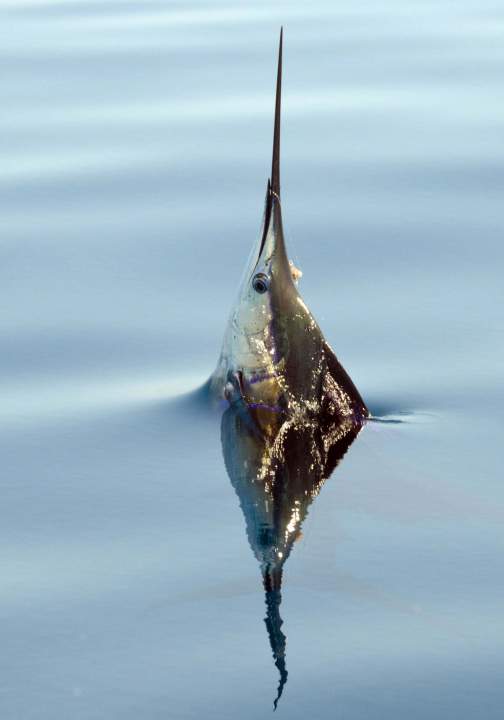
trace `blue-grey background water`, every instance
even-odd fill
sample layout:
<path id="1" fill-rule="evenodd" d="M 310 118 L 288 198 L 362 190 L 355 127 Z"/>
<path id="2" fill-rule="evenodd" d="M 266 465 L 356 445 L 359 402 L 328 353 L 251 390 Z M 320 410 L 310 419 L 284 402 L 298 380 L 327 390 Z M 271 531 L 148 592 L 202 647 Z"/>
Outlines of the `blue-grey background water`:
<path id="1" fill-rule="evenodd" d="M 270 160 L 278 26 L 285 27 L 282 191 L 285 229 L 291 256 L 304 273 L 300 290 L 374 412 L 401 416 L 405 423 L 367 426 L 315 502 L 285 569 L 283 609 L 289 680 L 277 712 L 288 718 L 499 718 L 503 703 L 504 620 L 502 442 L 503 358 L 504 6 L 491 0 L 404 2 L 216 2 L 1 0 L 0 32 L 1 546 L 0 608 L 2 644 L 0 714 L 3 720 L 258 718 L 270 716 L 277 681 L 264 626 L 264 603 L 259 568 L 247 543 L 242 512 L 223 465 L 217 421 L 189 402 L 172 399 L 203 382 L 216 363 L 224 326 L 248 252 L 258 233 Z"/>

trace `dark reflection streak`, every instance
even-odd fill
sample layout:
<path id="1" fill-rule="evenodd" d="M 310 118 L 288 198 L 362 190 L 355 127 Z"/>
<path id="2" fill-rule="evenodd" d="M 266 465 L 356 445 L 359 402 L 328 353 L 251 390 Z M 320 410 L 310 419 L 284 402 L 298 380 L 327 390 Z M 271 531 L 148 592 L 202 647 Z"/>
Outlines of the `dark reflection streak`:
<path id="1" fill-rule="evenodd" d="M 276 710 L 278 702 L 282 694 L 285 685 L 287 681 L 288 673 L 286 669 L 285 655 L 286 643 L 286 637 L 281 628 L 283 621 L 280 615 L 281 594 L 281 590 L 270 590 L 266 589 L 266 600 L 267 614 L 264 620 L 267 628 L 270 643 L 275 663 L 280 675 L 280 680 L 277 691 L 277 695 L 274 701 L 274 709 Z"/>
<path id="2" fill-rule="evenodd" d="M 221 442 L 227 472 L 239 499 L 244 516 L 249 543 L 261 567 L 266 604 L 265 622 L 275 664 L 279 672 L 280 679 L 274 705 L 275 710 L 288 678 L 286 666 L 286 636 L 282 630 L 283 621 L 280 612 L 283 568 L 294 544 L 301 534 L 301 526 L 315 497 L 362 428 L 353 417 L 326 418 L 320 416 L 315 420 L 296 421 L 272 412 L 248 407 L 244 402 L 239 401 L 229 407 L 223 415 L 221 425 Z"/>

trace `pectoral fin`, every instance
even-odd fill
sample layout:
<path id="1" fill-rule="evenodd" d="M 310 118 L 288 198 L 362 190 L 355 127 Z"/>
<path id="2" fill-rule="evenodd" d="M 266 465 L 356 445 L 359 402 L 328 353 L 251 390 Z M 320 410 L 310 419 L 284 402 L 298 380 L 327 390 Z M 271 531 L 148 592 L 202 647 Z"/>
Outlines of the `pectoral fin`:
<path id="1" fill-rule="evenodd" d="M 326 380 L 326 387 L 333 400 L 341 410 L 343 415 L 348 415 L 349 411 L 360 421 L 370 416 L 369 412 L 358 390 L 330 347 L 324 339 L 324 352 L 328 373 Z"/>

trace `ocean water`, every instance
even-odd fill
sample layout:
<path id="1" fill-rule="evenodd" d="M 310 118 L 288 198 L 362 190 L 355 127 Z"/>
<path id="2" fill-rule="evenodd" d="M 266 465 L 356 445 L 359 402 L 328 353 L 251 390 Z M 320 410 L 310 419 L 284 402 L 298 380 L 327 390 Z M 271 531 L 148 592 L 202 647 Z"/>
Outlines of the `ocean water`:
<path id="1" fill-rule="evenodd" d="M 504 492 L 502 481 L 504 186 L 504 5 L 488 0 L 251 3 L 65 0 L 0 0 L 0 447 L 0 607 L 1 629 L 0 716 L 2 720 L 251 719 L 270 717 L 278 679 L 264 625 L 265 607 L 259 566 L 248 543 L 243 513 L 226 471 L 220 443 L 220 421 L 185 393 L 201 385 L 215 366 L 227 317 L 246 258 L 258 234 L 270 161 L 278 30 L 284 24 L 282 183 L 284 224 L 290 255 L 303 272 L 300 291 L 374 413 L 401 418 L 402 423 L 368 424 L 315 499 L 284 570 L 282 613 L 289 678 L 276 713 L 287 718 L 495 719 L 502 717 L 504 644 Z"/>

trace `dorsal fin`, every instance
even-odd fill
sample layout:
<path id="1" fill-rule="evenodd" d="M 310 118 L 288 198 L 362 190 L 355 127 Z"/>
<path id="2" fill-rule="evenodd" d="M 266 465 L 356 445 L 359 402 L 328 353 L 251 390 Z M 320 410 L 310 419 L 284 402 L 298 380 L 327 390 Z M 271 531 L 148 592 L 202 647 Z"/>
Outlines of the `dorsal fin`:
<path id="1" fill-rule="evenodd" d="M 283 33 L 283 26 L 280 32 L 277 78 L 275 112 L 273 148 L 272 160 L 271 183 L 271 191 L 279 200 L 280 196 L 280 132 L 281 110 L 281 95 L 282 73 L 282 55 Z"/>

